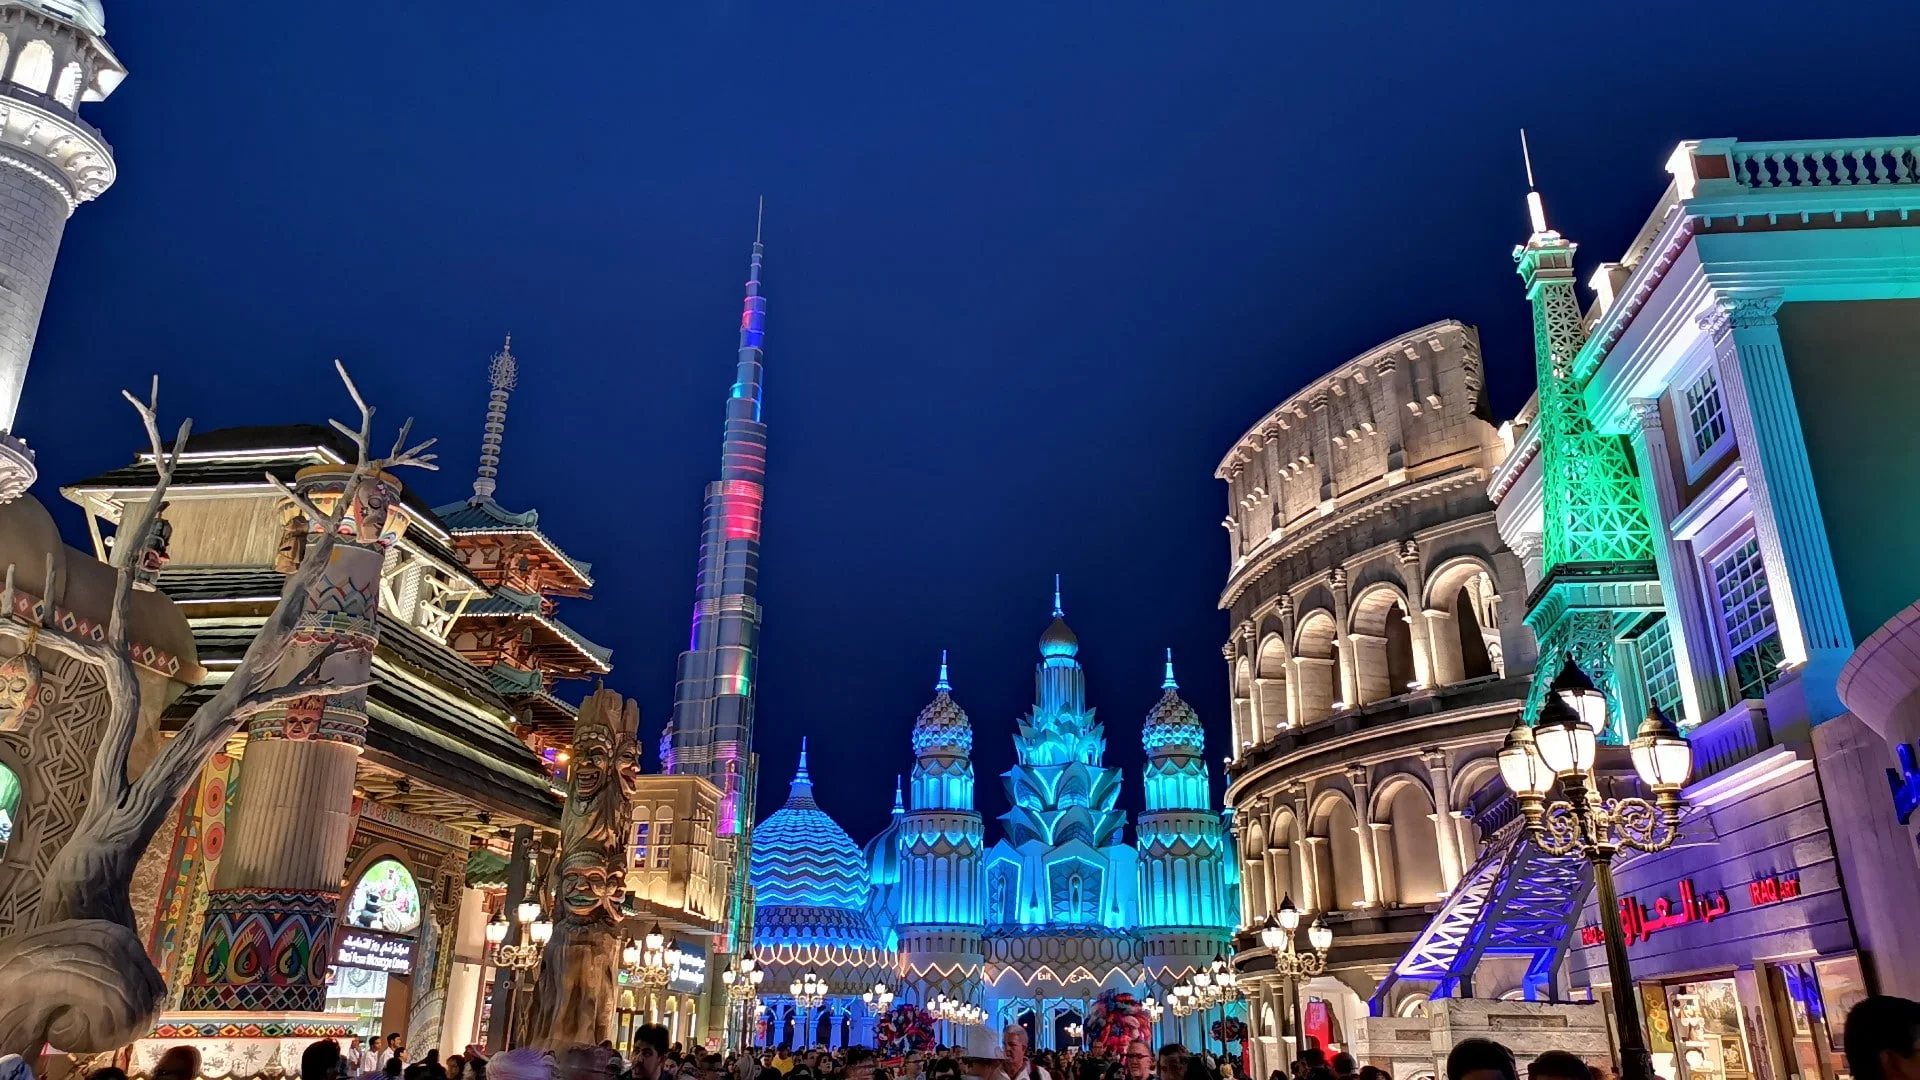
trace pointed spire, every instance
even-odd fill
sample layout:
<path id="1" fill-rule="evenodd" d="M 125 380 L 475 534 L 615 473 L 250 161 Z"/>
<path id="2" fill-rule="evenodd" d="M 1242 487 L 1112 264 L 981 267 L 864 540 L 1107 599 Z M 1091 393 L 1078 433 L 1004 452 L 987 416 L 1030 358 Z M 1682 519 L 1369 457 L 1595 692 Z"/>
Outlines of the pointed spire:
<path id="1" fill-rule="evenodd" d="M 807 758 L 808 753 L 807 744 L 807 736 L 803 736 L 802 743 L 800 750 L 795 780 L 796 783 L 810 783 Z"/>
<path id="2" fill-rule="evenodd" d="M 1173 666 L 1172 650 L 1169 646 L 1166 651 L 1164 674 L 1162 689 L 1166 691 L 1177 691 L 1178 687 Z"/>
<path id="3" fill-rule="evenodd" d="M 791 783 L 787 807 L 815 807 L 807 760 L 807 738 L 803 736 L 795 775 Z"/>
<path id="4" fill-rule="evenodd" d="M 896 774 L 896 788 L 892 814 L 895 816 L 903 815 L 905 811 L 901 776 Z"/>
<path id="5" fill-rule="evenodd" d="M 490 392 L 478 471 L 473 487 L 475 502 L 490 499 L 495 489 L 509 395 L 517 384 L 517 360 L 511 352 L 511 334 L 507 333 L 501 352 L 493 356 L 490 366 Z"/>
<path id="6" fill-rule="evenodd" d="M 1063 618 L 1064 614 L 1062 602 L 1061 581 L 1061 574 L 1055 573 L 1054 578 L 1052 617 L 1057 618 Z"/>
<path id="7" fill-rule="evenodd" d="M 947 693 L 951 691 L 952 687 L 949 680 L 948 661 L 948 653 L 943 648 L 942 652 L 938 677 L 935 688 L 937 693 Z"/>
<path id="8" fill-rule="evenodd" d="M 1551 231 L 1547 224 L 1542 197 L 1537 189 L 1531 162 L 1530 151 L 1524 127 L 1520 131 L 1528 188 L 1527 203 L 1531 227 L 1534 235 L 1544 235 Z"/>

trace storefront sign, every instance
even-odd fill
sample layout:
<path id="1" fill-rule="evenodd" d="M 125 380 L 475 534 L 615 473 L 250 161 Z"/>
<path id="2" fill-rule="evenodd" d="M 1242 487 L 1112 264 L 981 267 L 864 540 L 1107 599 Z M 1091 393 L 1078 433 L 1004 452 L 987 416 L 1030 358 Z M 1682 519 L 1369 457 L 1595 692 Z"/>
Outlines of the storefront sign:
<path id="1" fill-rule="evenodd" d="M 1752 905 L 1758 907 L 1798 898 L 1801 894 L 1800 880 L 1797 875 L 1786 877 L 1776 875 L 1755 880 L 1749 884 L 1749 894 Z"/>
<path id="2" fill-rule="evenodd" d="M 412 873 L 397 860 L 389 858 L 377 861 L 368 868 L 354 888 L 345 912 L 346 920 L 353 927 L 393 933 L 408 933 L 419 928 L 422 915 L 421 899 Z"/>
<path id="3" fill-rule="evenodd" d="M 677 952 L 670 954 L 672 962 L 669 972 L 668 984 L 673 990 L 696 991 L 705 988 L 707 972 L 707 955 L 699 947 L 676 941 L 672 946 Z"/>
<path id="4" fill-rule="evenodd" d="M 1697 896 L 1690 879 L 1682 879 L 1678 885 L 1679 899 L 1675 901 L 1663 896 L 1656 898 L 1651 908 L 1641 904 L 1636 897 L 1625 897 L 1620 900 L 1620 922 L 1627 945 L 1646 941 L 1652 934 L 1696 921 L 1709 922 L 1727 913 L 1731 906 L 1724 890 L 1714 892 L 1705 897 Z M 1604 941 L 1604 932 L 1598 924 L 1581 927 L 1581 941 L 1584 946 L 1598 945 Z"/>
<path id="5" fill-rule="evenodd" d="M 411 938 L 342 927 L 335 965 L 381 971 L 394 975 L 411 975 L 415 943 Z"/>

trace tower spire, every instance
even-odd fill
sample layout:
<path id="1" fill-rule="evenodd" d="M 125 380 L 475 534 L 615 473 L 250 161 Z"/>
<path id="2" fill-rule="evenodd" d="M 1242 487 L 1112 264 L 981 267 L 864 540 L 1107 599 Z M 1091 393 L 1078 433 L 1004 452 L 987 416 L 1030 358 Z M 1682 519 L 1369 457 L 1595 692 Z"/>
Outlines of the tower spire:
<path id="1" fill-rule="evenodd" d="M 897 817 L 904 814 L 905 810 L 902 783 L 902 777 L 897 773 L 895 797 L 892 814 Z"/>
<path id="2" fill-rule="evenodd" d="M 1064 614 L 1062 602 L 1061 583 L 1061 574 L 1055 573 L 1054 578 L 1052 617 L 1057 618 L 1063 618 Z"/>
<path id="3" fill-rule="evenodd" d="M 1166 691 L 1178 691 L 1178 686 L 1175 676 L 1171 647 L 1167 647 L 1166 652 L 1164 674 L 1162 689 Z"/>
<path id="4" fill-rule="evenodd" d="M 1535 235 L 1544 235 L 1550 233 L 1547 222 L 1542 198 L 1537 188 L 1531 163 L 1530 150 L 1525 130 L 1523 127 L 1520 132 L 1527 183 L 1529 191 L 1526 198 L 1532 230 Z"/>
<path id="5" fill-rule="evenodd" d="M 495 490 L 509 396 L 517 384 L 517 361 L 511 350 L 511 332 L 506 337 L 501 351 L 492 357 L 489 371 L 490 391 L 478 471 L 473 487 L 473 502 L 489 500 Z"/>
<path id="6" fill-rule="evenodd" d="M 953 689 L 949 681 L 948 664 L 948 653 L 944 648 L 942 651 L 938 677 L 935 688 L 936 692 L 949 692 Z"/>

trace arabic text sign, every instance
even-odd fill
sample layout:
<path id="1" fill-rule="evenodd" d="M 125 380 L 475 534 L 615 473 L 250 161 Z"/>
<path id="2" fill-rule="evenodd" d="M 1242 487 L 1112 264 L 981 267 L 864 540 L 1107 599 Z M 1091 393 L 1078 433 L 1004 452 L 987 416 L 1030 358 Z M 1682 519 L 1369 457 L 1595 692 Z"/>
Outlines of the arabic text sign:
<path id="1" fill-rule="evenodd" d="M 1695 922 L 1707 923 L 1728 913 L 1731 905 L 1725 890 L 1716 890 L 1703 896 L 1697 894 L 1691 879 L 1682 879 L 1678 884 L 1679 900 L 1672 900 L 1664 896 L 1655 898 L 1651 906 L 1644 905 L 1636 897 L 1626 897 L 1619 900 L 1619 920 L 1627 945 L 1645 942 L 1653 933 Z M 1749 885 L 1750 906 L 1762 906 L 1800 897 L 1800 882 L 1797 876 L 1773 876 L 1756 880 Z M 1604 929 L 1596 923 L 1580 927 L 1581 944 L 1586 947 L 1604 943 Z"/>
<path id="2" fill-rule="evenodd" d="M 394 975 L 411 975 L 415 942 L 409 938 L 354 929 L 342 929 L 335 961 L 337 965 L 382 971 Z"/>

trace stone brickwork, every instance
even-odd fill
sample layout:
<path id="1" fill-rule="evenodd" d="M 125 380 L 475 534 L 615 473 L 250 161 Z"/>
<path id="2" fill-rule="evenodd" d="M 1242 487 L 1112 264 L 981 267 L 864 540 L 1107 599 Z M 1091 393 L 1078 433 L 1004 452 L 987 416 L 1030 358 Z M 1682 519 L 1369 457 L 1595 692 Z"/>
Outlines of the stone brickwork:
<path id="1" fill-rule="evenodd" d="M 67 201 L 41 174 L 37 165 L 24 166 L 0 153 L 0 430 L 13 431 L 16 411 L 68 213 Z"/>

